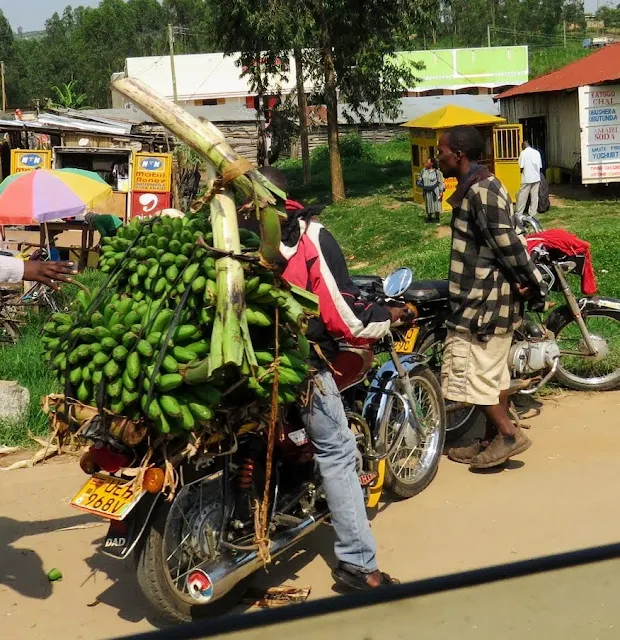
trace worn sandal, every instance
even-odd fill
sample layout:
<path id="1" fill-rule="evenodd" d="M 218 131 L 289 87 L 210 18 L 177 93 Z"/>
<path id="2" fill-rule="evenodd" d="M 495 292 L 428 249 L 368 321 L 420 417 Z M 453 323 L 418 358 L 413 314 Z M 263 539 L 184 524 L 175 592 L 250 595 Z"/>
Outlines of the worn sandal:
<path id="1" fill-rule="evenodd" d="M 363 591 L 386 586 L 391 586 L 401 583 L 384 572 L 380 572 L 381 581 L 377 587 L 373 587 L 366 581 L 369 574 L 347 564 L 340 563 L 337 567 L 332 570 L 332 576 L 334 580 L 339 586 L 350 590 Z"/>

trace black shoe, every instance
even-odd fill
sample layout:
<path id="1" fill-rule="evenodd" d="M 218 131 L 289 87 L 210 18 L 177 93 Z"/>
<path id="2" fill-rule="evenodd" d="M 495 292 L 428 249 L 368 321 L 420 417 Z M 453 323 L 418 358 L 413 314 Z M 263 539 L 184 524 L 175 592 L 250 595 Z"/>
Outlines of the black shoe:
<path id="1" fill-rule="evenodd" d="M 351 565 L 340 562 L 337 567 L 332 570 L 332 576 L 337 585 L 344 589 L 356 591 L 364 591 L 386 586 L 392 586 L 400 583 L 399 581 L 382 572 L 380 574 L 381 582 L 375 587 L 369 584 L 367 579 L 370 574 L 363 571 Z"/>

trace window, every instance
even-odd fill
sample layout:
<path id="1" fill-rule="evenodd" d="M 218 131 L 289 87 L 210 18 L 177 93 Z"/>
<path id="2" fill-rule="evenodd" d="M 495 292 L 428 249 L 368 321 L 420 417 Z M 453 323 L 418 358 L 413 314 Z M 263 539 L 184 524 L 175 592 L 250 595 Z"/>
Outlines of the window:
<path id="1" fill-rule="evenodd" d="M 435 158 L 435 148 L 434 146 L 430 146 L 428 150 L 428 157 L 431 159 Z"/>
<path id="2" fill-rule="evenodd" d="M 220 104 L 219 99 L 202 99 L 200 100 L 196 100 L 195 102 L 195 106 L 214 106 Z"/>
<path id="3" fill-rule="evenodd" d="M 421 166 L 420 157 L 420 149 L 418 145 L 412 145 L 411 150 L 412 148 L 412 164 L 417 167 Z"/>

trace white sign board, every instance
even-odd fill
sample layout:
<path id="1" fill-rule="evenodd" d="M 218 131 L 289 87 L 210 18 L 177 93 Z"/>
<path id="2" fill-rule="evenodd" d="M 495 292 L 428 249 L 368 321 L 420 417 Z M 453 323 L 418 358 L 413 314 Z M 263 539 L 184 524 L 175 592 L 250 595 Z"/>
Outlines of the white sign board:
<path id="1" fill-rule="evenodd" d="M 611 85 L 607 86 L 587 86 L 578 88 L 581 137 L 582 180 L 583 184 L 620 182 L 620 85 Z"/>

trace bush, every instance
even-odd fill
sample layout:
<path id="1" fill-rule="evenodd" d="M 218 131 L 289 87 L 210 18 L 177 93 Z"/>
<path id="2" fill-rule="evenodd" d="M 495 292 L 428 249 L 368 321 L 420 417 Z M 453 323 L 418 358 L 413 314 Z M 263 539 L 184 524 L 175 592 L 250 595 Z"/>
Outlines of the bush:
<path id="1" fill-rule="evenodd" d="M 374 147 L 371 143 L 366 141 L 358 134 L 354 133 L 355 134 L 348 134 L 341 138 L 340 143 L 341 155 L 343 159 L 350 160 L 374 160 L 376 157 L 376 152 Z"/>
<path id="2" fill-rule="evenodd" d="M 374 160 L 376 157 L 376 152 L 372 144 L 366 141 L 358 133 L 351 133 L 340 138 L 340 146 L 341 158 L 344 163 L 361 160 Z M 329 151 L 327 145 L 320 145 L 313 150 L 311 154 L 311 161 L 314 166 L 329 165 Z"/>

